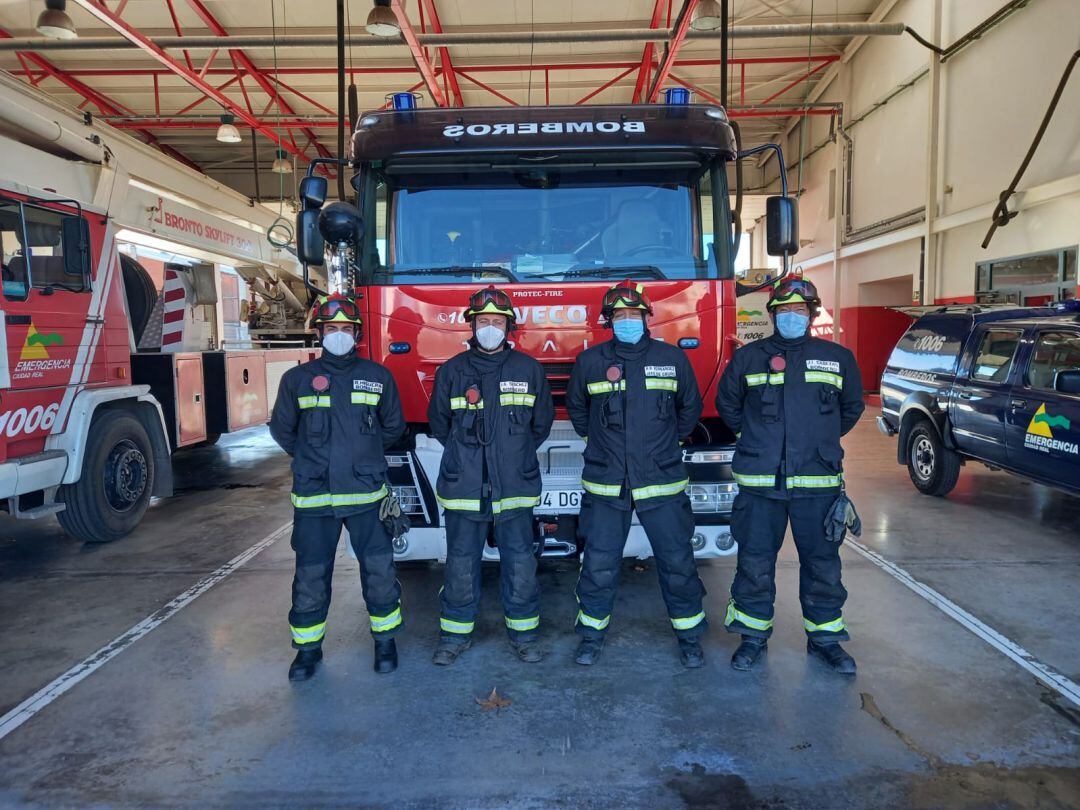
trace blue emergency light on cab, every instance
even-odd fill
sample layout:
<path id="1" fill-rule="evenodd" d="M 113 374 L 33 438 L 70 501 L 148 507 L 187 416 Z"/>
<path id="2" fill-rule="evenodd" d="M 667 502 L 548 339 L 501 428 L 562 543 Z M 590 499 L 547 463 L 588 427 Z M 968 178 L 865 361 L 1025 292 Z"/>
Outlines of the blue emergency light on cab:
<path id="1" fill-rule="evenodd" d="M 664 90 L 665 104 L 669 106 L 684 106 L 690 104 L 691 94 L 690 90 L 682 87 L 672 87 Z"/>
<path id="2" fill-rule="evenodd" d="M 389 98 L 392 102 L 393 109 L 396 111 L 403 111 L 414 110 L 417 108 L 418 94 L 410 92 L 399 92 L 390 94 Z"/>

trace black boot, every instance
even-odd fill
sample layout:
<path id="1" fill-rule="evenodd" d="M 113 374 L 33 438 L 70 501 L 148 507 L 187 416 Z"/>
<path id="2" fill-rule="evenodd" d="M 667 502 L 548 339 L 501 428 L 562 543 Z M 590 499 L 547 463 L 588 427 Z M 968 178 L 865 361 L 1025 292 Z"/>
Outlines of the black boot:
<path id="1" fill-rule="evenodd" d="M 759 659 L 767 651 L 767 640 L 759 637 L 743 635 L 741 643 L 732 656 L 730 664 L 732 668 L 739 671 L 750 671 Z"/>
<path id="2" fill-rule="evenodd" d="M 471 647 L 471 639 L 468 639 L 463 642 L 445 638 L 440 638 L 439 644 L 433 656 L 432 660 L 435 665 L 442 666 L 448 666 L 454 663 L 459 656 Z"/>
<path id="3" fill-rule="evenodd" d="M 385 674 L 390 673 L 396 670 L 398 666 L 398 657 L 394 638 L 385 639 L 377 638 L 374 641 L 374 672 L 381 674 Z"/>
<path id="4" fill-rule="evenodd" d="M 702 647 L 699 640 L 695 639 L 679 639 L 680 657 L 682 665 L 687 668 L 699 668 L 704 666 L 705 661 Z"/>
<path id="5" fill-rule="evenodd" d="M 321 647 L 313 648 L 300 648 L 289 669 L 289 680 L 296 682 L 309 680 L 314 674 L 318 664 L 322 659 Z"/>
<path id="6" fill-rule="evenodd" d="M 539 662 L 543 659 L 543 655 L 535 642 L 518 642 L 511 639 L 510 644 L 516 655 L 522 662 L 531 663 L 535 663 Z"/>
<path id="7" fill-rule="evenodd" d="M 603 647 L 603 639 L 587 637 L 583 637 L 578 646 L 575 656 L 576 663 L 585 666 L 591 666 L 597 662 L 601 654 Z"/>
<path id="8" fill-rule="evenodd" d="M 857 670 L 855 660 L 836 642 L 819 643 L 808 638 L 807 653 L 819 659 L 835 672 L 843 675 L 854 676 Z"/>

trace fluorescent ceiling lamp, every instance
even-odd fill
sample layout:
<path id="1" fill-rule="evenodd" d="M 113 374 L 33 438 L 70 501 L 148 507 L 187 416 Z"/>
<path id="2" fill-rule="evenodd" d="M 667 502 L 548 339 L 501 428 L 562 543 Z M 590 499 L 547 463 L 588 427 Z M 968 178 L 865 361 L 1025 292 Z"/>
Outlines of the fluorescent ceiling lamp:
<path id="1" fill-rule="evenodd" d="M 365 29 L 374 36 L 387 37 L 400 37 L 401 31 L 396 15 L 390 7 L 390 0 L 375 0 L 374 5 L 367 18 Z"/>
<path id="2" fill-rule="evenodd" d="M 708 31 L 715 30 L 721 27 L 723 21 L 722 10 L 717 0 L 700 0 L 693 13 L 690 28 L 699 31 Z"/>
<path id="3" fill-rule="evenodd" d="M 220 125 L 216 135 L 216 140 L 223 143 L 240 143 L 242 139 L 239 131 L 235 125 L 233 116 L 229 115 L 222 115 L 220 118 Z"/>
<path id="4" fill-rule="evenodd" d="M 43 36 L 55 39 L 69 40 L 79 37 L 73 22 L 66 12 L 66 0 L 45 0 L 45 10 L 41 12 L 37 20 L 36 27 L 37 32 Z"/>
<path id="5" fill-rule="evenodd" d="M 278 149 L 276 153 L 276 158 L 273 163 L 272 168 L 272 172 L 280 174 L 291 174 L 293 169 L 289 154 L 285 149 Z"/>

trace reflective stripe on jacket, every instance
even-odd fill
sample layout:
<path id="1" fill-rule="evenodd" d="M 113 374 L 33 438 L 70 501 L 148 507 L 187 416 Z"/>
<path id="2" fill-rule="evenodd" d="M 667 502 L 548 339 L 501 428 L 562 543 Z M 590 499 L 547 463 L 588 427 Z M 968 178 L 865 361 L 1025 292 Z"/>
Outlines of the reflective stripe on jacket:
<path id="1" fill-rule="evenodd" d="M 457 355 L 438 368 L 428 414 L 431 434 L 445 446 L 436 487 L 437 500 L 445 508 L 481 517 L 490 515 L 497 519 L 537 505 L 542 490 L 537 447 L 547 439 L 554 419 L 554 407 L 545 373 L 538 361 L 509 347 L 495 355 L 483 355 L 475 347 Z"/>
<path id="2" fill-rule="evenodd" d="M 398 394 L 392 375 L 384 366 L 366 359 L 325 356 L 289 370 L 282 378 L 270 423 L 271 436 L 293 459 L 291 467 L 294 475 L 292 504 L 306 514 L 346 516 L 372 508 L 389 492 L 384 451 L 400 438 L 406 428 Z"/>
<path id="3" fill-rule="evenodd" d="M 843 450 L 839 439 L 855 426 L 864 409 L 860 371 L 850 350 L 833 342 L 811 337 L 790 341 L 775 335 L 738 348 L 721 379 L 716 402 L 719 412 L 738 437 L 731 471 L 741 489 L 778 498 L 835 495 L 841 486 Z"/>
<path id="4" fill-rule="evenodd" d="M 593 496 L 616 499 L 628 505 L 631 496 L 639 509 L 682 495 L 689 479 L 682 458 L 680 440 L 690 435 L 701 416 L 702 404 L 696 377 L 683 349 L 646 337 L 632 347 L 609 340 L 578 355 L 567 390 L 567 409 L 577 434 L 587 438 L 582 479 L 582 488 Z"/>

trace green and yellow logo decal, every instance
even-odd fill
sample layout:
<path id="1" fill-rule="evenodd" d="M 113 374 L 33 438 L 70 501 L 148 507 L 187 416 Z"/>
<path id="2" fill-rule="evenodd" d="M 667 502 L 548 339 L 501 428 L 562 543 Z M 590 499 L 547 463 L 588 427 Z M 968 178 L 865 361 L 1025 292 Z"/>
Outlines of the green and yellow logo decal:
<path id="1" fill-rule="evenodd" d="M 33 360 L 47 360 L 50 356 L 47 347 L 54 346 L 63 346 L 63 336 L 58 333 L 39 333 L 31 322 L 20 356 L 20 361 Z"/>
<path id="2" fill-rule="evenodd" d="M 749 310 L 740 308 L 737 312 L 737 322 L 747 322 L 751 321 L 755 318 L 761 318 L 764 313 L 760 310 Z"/>
<path id="3" fill-rule="evenodd" d="M 1030 420 L 1025 437 L 1025 448 L 1047 453 L 1054 451 L 1064 452 L 1076 455 L 1080 449 L 1076 443 L 1068 440 L 1068 436 L 1061 438 L 1055 436 L 1055 430 L 1064 432 L 1071 431 L 1071 421 L 1064 414 L 1051 414 L 1047 412 L 1046 405 L 1042 404 Z"/>

